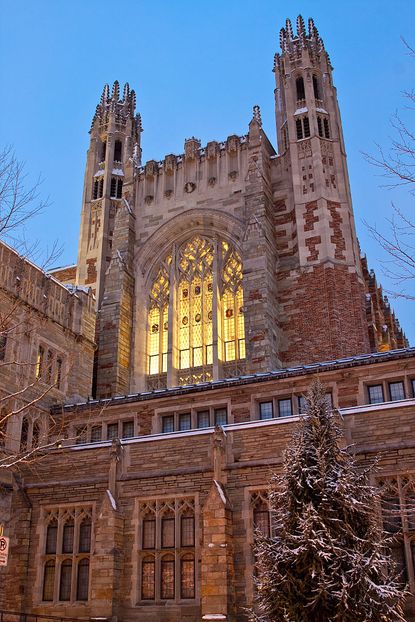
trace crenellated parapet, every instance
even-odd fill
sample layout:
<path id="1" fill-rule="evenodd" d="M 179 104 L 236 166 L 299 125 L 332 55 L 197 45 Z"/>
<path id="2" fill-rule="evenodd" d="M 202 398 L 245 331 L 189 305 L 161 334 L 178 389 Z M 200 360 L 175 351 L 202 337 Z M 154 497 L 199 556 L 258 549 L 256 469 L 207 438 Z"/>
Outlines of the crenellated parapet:
<path id="1" fill-rule="evenodd" d="M 172 201 L 197 196 L 199 200 L 202 195 L 211 196 L 222 189 L 229 194 L 236 191 L 240 190 L 244 183 L 248 168 L 247 152 L 249 139 L 248 135 L 231 135 L 224 141 L 210 141 L 204 147 L 195 136 L 185 140 L 183 154 L 168 154 L 162 161 L 150 160 L 142 166 L 137 167 L 138 185 L 138 204 L 144 206 L 153 206 L 161 203 L 167 205 Z"/>
<path id="2" fill-rule="evenodd" d="M 370 343 L 372 351 L 385 351 L 400 348 L 408 347 L 409 343 L 391 306 L 387 296 L 383 294 L 382 287 L 378 284 L 374 270 L 369 270 L 366 255 L 361 256 L 361 262 L 366 288 L 366 311 Z"/>

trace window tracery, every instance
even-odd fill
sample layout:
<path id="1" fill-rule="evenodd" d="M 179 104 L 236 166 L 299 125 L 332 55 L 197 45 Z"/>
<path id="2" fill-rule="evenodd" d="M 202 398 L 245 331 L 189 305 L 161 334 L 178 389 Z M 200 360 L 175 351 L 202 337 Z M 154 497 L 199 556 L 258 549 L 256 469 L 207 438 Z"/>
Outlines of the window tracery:
<path id="1" fill-rule="evenodd" d="M 176 383 L 185 384 L 212 380 L 214 365 L 228 366 L 245 359 L 245 334 L 241 259 L 235 248 L 223 240 L 197 235 L 175 248 L 160 267 L 150 289 L 147 333 L 148 355 L 148 388 L 158 388 L 167 385 L 167 373 L 169 366 L 177 375 Z M 227 376 L 233 372 L 230 368 L 226 370 Z"/>

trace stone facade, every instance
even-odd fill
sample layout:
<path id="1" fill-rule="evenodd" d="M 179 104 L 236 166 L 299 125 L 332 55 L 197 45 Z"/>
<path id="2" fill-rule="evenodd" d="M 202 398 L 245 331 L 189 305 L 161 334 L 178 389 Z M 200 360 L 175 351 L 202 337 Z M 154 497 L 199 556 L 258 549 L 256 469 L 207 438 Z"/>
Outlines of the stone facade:
<path id="1" fill-rule="evenodd" d="M 246 136 L 231 135 L 221 142 L 211 141 L 204 146 L 194 137 L 185 140 L 184 153 L 141 164 L 141 117 L 135 114 L 136 96 L 127 83 L 122 98 L 116 81 L 111 92 L 106 85 L 92 123 L 90 148 L 87 155 L 76 283 L 93 289 L 98 307 L 96 389 L 99 398 L 128 392 L 275 369 L 284 366 L 408 345 L 390 309 L 385 316 L 381 292 L 374 293 L 373 277 L 369 275 L 365 259 L 361 257 L 356 236 L 340 115 L 330 60 L 312 20 L 307 29 L 299 17 L 295 36 L 289 21 L 281 33 L 281 53 L 275 56 L 277 153 L 263 130 L 259 108 L 255 106 Z M 190 346 L 181 344 L 182 321 L 194 320 L 180 311 L 180 280 L 184 278 L 177 259 L 183 246 L 198 235 L 209 241 L 213 247 L 213 319 L 200 314 L 202 330 L 213 330 L 212 336 L 201 339 L 212 354 L 192 357 L 192 335 Z M 227 304 L 221 272 L 221 243 L 233 248 L 242 264 L 243 303 L 236 312 L 243 316 L 244 341 L 230 347 L 225 334 L 226 314 L 234 311 Z M 163 322 L 150 320 L 154 297 L 154 282 L 164 264 L 168 312 Z M 153 346 L 153 356 L 165 357 L 166 365 L 151 361 L 151 330 L 162 332 L 162 324 L 166 326 L 165 345 Z M 71 270 L 55 273 L 67 279 Z"/>
<path id="2" fill-rule="evenodd" d="M 314 377 L 321 379 L 341 413 L 345 437 L 363 467 L 379 456 L 379 468 L 373 475 L 375 484 L 396 486 L 396 492 L 386 491 L 388 502 L 394 494 L 402 506 L 402 519 L 394 528 L 412 592 L 415 588 L 414 553 L 411 544 L 415 531 L 415 507 L 403 505 L 415 495 L 414 413 L 415 409 L 415 352 L 413 348 L 306 366 L 207 384 L 53 408 L 54 417 L 64 414 L 75 428 L 86 425 L 84 442 L 54 450 L 31 471 L 24 472 L 24 486 L 13 493 L 13 516 L 7 526 L 13 543 L 8 573 L 4 578 L 3 607 L 49 615 L 148 621 L 199 621 L 213 614 L 235 621 L 247 620 L 243 609 L 253 603 L 253 524 L 257 500 L 265 500 L 270 473 L 280 471 L 283 451 L 292 433 L 301 409 L 299 400 Z M 45 542 L 50 512 L 59 515 L 58 540 L 63 537 L 63 522 L 72 511 L 76 518 L 82 510 L 92 513 L 92 542 L 87 554 L 77 550 L 48 554 Z M 144 523 L 147 518 L 157 531 L 167 510 L 175 526 L 175 539 L 164 547 L 161 536 L 149 541 Z M 90 564 L 88 600 L 77 599 L 76 564 L 87 555 Z M 68 557 L 73 563 L 71 594 L 64 600 L 59 597 L 59 569 Z M 45 563 L 56 559 L 54 596 L 49 602 L 42 598 Z M 162 592 L 162 560 L 171 555 L 174 589 L 165 599 Z M 210 413 L 210 424 L 225 409 L 227 422 L 220 427 L 201 428 L 200 413 Z M 180 517 L 190 515 L 194 523 L 194 539 L 184 541 Z M 195 579 L 183 587 L 182 560 L 191 562 Z M 382 387 L 385 402 L 370 404 L 369 387 Z M 146 568 L 155 559 L 154 591 L 146 584 Z M 261 405 L 273 403 L 274 419 L 261 419 Z M 407 598 L 407 621 L 415 620 L 414 599 Z M 173 432 L 163 432 L 163 418 L 174 416 Z M 191 414 L 190 429 L 179 431 L 184 412 Z M 102 441 L 90 442 L 98 425 Z M 118 425 L 115 436 L 130 438 L 105 440 L 114 435 L 113 425 Z M 396 396 L 397 383 L 404 393 Z M 292 411 L 287 415 L 287 399 Z M 18 595 L 16 585 L 23 586 Z"/>
<path id="3" fill-rule="evenodd" d="M 302 395 L 318 376 L 343 417 L 345 438 L 363 466 L 380 457 L 374 480 L 394 507 L 382 520 L 396 535 L 395 554 L 415 595 L 415 444 L 415 355 L 357 244 L 340 116 L 329 57 L 311 19 L 307 29 L 299 17 L 295 36 L 289 21 L 281 32 L 281 54 L 275 55 L 277 152 L 263 131 L 259 109 L 256 105 L 245 135 L 202 144 L 194 137 L 185 140 L 184 153 L 141 164 L 141 117 L 135 114 L 136 98 L 128 85 L 105 87 L 92 124 L 86 168 L 77 264 L 45 273 L 3 244 L 0 248 L 0 320 L 11 322 L 0 379 L 0 391 L 11 400 L 11 408 L 31 409 L 27 419 L 19 412 L 8 420 L 6 452 L 40 438 L 54 443 L 53 425 L 66 432 L 62 444 L 42 453 L 34 468 L 24 463 L 1 480 L 0 519 L 12 541 L 9 567 L 0 569 L 0 608 L 42 615 L 131 622 L 224 620 L 242 622 L 254 597 L 253 525 L 268 519 L 267 488 L 270 474 L 281 469 L 283 452 L 303 409 Z M 409 596 L 406 603 L 407 622 L 415 622 L 415 600 Z M 14 396 L 24 384 L 25 395 Z"/>

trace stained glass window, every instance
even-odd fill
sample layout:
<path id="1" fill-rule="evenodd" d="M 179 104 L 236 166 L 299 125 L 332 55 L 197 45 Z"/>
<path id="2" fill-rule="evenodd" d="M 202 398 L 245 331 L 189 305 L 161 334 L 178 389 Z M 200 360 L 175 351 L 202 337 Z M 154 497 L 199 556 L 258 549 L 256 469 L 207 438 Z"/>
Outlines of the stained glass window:
<path id="1" fill-rule="evenodd" d="M 195 568 L 194 557 L 190 554 L 185 554 L 181 559 L 181 570 L 180 574 L 181 594 L 181 598 L 186 599 L 190 599 L 195 597 Z"/>
<path id="2" fill-rule="evenodd" d="M 154 600 L 155 596 L 155 562 L 154 557 L 145 557 L 142 562 L 141 589 L 141 598 L 144 600 Z"/>
<path id="3" fill-rule="evenodd" d="M 174 599 L 175 592 L 174 588 L 175 578 L 175 564 L 173 556 L 164 556 L 161 560 L 161 599 Z"/>
<path id="4" fill-rule="evenodd" d="M 148 375 L 154 377 L 167 372 L 167 352 L 172 352 L 172 364 L 179 374 L 179 382 L 183 384 L 212 379 L 212 368 L 215 358 L 225 362 L 245 359 L 244 306 L 242 284 L 242 263 L 236 250 L 228 242 L 197 235 L 174 250 L 174 259 L 169 255 L 159 268 L 150 290 L 148 321 Z M 168 316 L 176 318 L 169 332 Z M 170 292 L 171 283 L 177 283 L 177 292 Z M 168 314 L 174 300 L 176 305 Z M 214 343 L 218 343 L 218 349 L 214 351 Z"/>

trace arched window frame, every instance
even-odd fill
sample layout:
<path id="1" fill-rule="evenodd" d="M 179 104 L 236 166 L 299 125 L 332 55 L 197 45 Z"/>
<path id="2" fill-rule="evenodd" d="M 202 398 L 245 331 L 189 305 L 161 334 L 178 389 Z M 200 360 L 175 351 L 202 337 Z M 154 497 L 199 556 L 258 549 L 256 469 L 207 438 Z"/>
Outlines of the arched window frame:
<path id="1" fill-rule="evenodd" d="M 72 574 L 73 563 L 72 558 L 66 558 L 61 561 L 60 565 L 59 580 L 59 601 L 65 602 L 71 600 L 71 596 Z"/>
<path id="2" fill-rule="evenodd" d="M 78 560 L 77 564 L 76 579 L 76 601 L 87 601 L 89 593 L 90 559 L 86 557 L 83 557 Z"/>
<path id="3" fill-rule="evenodd" d="M 231 362 L 235 368 L 245 359 L 245 330 L 242 279 L 242 262 L 237 249 L 228 242 L 218 237 L 210 238 L 198 234 L 178 245 L 173 245 L 172 252 L 159 266 L 156 276 L 151 284 L 147 317 L 147 371 L 149 387 L 166 386 L 168 369 L 178 376 L 173 379 L 179 384 L 212 380 L 216 369 Z M 234 282 L 225 271 L 230 264 L 237 267 Z M 225 306 L 233 316 L 232 323 L 225 316 Z M 235 322 L 233 330 L 226 335 L 226 326 Z M 233 374 L 229 368 L 226 373 Z M 155 381 L 161 382 L 156 386 Z"/>
<path id="4" fill-rule="evenodd" d="M 296 93 L 297 105 L 301 105 L 305 104 L 305 89 L 304 80 L 303 76 L 298 76 L 295 83 L 296 85 Z"/>
<path id="5" fill-rule="evenodd" d="M 43 569 L 42 592 L 42 600 L 46 602 L 52 602 L 54 599 L 55 577 L 56 569 L 56 563 L 54 559 L 45 562 Z"/>

